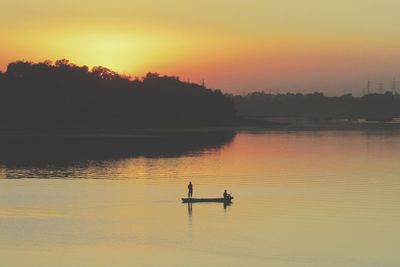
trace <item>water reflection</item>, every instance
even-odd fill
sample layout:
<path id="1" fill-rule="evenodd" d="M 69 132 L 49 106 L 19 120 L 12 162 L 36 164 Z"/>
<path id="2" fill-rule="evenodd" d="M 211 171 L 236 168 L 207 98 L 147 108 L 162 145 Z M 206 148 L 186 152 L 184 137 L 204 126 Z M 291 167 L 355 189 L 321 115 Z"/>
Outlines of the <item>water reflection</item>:
<path id="1" fill-rule="evenodd" d="M 223 203 L 224 210 L 228 209 L 226 208 L 232 205 L 234 203 L 231 202 L 229 203 Z"/>
<path id="2" fill-rule="evenodd" d="M 212 153 L 201 150 L 189 150 L 200 155 L 194 156 L 152 158 L 144 157 L 95 160 L 86 167 L 79 168 L 74 165 L 68 169 L 45 169 L 37 165 L 22 171 L 43 177 L 40 171 L 48 173 L 50 178 L 65 170 L 65 174 L 79 179 L 0 179 L 0 244 L 1 266 L 89 266 L 188 266 L 187 262 L 195 259 L 199 266 L 278 266 L 282 267 L 303 266 L 311 267 L 374 266 L 398 266 L 400 259 L 398 252 L 400 215 L 400 135 L 370 135 L 354 132 L 322 132 L 317 134 L 309 133 L 267 133 L 263 135 L 240 133 L 234 139 L 234 143 Z M 188 177 L 196 187 L 196 197 L 219 196 L 226 187 L 235 194 L 234 206 L 225 206 L 221 203 L 209 203 L 181 204 L 181 196 L 186 193 Z M 6 166 L 0 169 L 0 178 L 6 174 L 12 177 L 22 170 Z M 109 180 L 115 177 L 122 180 Z M 23 173 L 18 177 L 27 177 Z"/>
<path id="3" fill-rule="evenodd" d="M 232 142 L 236 134 L 234 131 L 216 131 L 212 132 L 159 133 L 149 133 L 138 135 L 79 135 L 27 136 L 0 136 L 0 165 L 10 168 L 28 168 L 32 170 L 44 168 L 52 168 L 57 171 L 63 168 L 85 169 L 89 163 L 97 162 L 103 163 L 108 161 L 141 157 L 150 158 L 173 157 L 179 157 L 187 155 L 197 155 L 211 150 L 217 150 Z"/>
<path id="4" fill-rule="evenodd" d="M 188 212 L 189 220 L 191 220 L 193 208 L 192 210 L 192 203 L 187 203 L 188 207 Z"/>
<path id="5" fill-rule="evenodd" d="M 198 203 L 196 204 L 202 205 L 206 205 L 210 204 L 219 206 L 220 205 L 222 204 L 224 211 L 226 212 L 228 207 L 229 207 L 234 203 L 230 202 L 232 203 Z M 189 222 L 193 221 L 192 220 L 193 210 L 193 203 L 187 203 L 188 214 Z"/>

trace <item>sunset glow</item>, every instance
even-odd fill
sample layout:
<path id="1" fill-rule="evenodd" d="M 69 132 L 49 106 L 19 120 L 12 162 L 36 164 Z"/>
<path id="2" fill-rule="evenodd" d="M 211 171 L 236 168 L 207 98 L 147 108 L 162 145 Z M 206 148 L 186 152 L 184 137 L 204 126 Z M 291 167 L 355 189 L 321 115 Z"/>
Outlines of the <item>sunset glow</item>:
<path id="1" fill-rule="evenodd" d="M 112 3 L 101 1 L 54 1 L 43 0 L 39 1 L 6 1 L 0 11 L 0 69 L 5 70 L 7 63 L 18 60 L 42 61 L 46 59 L 56 60 L 64 57 L 77 64 L 93 66 L 102 65 L 131 76 L 141 76 L 150 71 L 179 76 L 183 79 L 198 82 L 204 79 L 208 86 L 222 89 L 228 92 L 241 92 L 253 90 L 312 91 L 317 90 L 332 94 L 351 92 L 359 94 L 367 79 L 377 82 L 382 81 L 389 87 L 392 80 L 396 78 L 400 80 L 400 49 L 397 44 L 400 38 L 396 27 L 400 22 L 397 12 L 400 8 L 399 1 L 362 1 L 358 0 L 327 2 L 313 0 L 268 2 L 252 1 L 203 1 L 197 4 L 175 0 L 158 2 L 117 0 Z"/>

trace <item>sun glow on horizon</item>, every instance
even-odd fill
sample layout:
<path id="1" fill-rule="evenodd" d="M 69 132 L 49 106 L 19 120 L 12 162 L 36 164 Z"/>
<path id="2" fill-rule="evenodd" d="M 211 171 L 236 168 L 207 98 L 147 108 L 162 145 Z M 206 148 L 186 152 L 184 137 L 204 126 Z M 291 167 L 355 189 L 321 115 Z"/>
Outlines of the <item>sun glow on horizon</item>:
<path id="1" fill-rule="evenodd" d="M 146 29 L 141 30 L 107 25 L 103 27 L 99 25 L 88 25 L 81 27 L 74 25 L 57 25 L 52 27 L 39 25 L 31 29 L 23 28 L 7 34 L 13 38 L 8 38 L 0 45 L 0 49 L 4 47 L 14 47 L 13 51 L 0 57 L 0 69 L 5 70 L 8 63 L 20 60 L 38 62 L 49 60 L 54 61 L 58 59 L 65 58 L 78 65 L 87 65 L 91 67 L 100 65 L 124 74 L 138 76 L 150 71 L 162 71 L 170 73 L 179 65 L 203 64 L 214 63 L 230 57 L 238 52 L 238 47 L 227 45 L 234 43 L 238 44 L 240 41 L 230 37 L 189 31 L 185 30 L 177 31 Z M 23 45 L 29 43 L 29 51 Z"/>
<path id="2" fill-rule="evenodd" d="M 232 2 L 206 0 L 196 3 L 173 0 L 159 2 L 118 0 L 111 6 L 101 0 L 71 1 L 28 1 L 23 6 L 10 2 L 4 3 L 0 12 L 0 70 L 5 70 L 8 63 L 20 60 L 38 62 L 65 58 L 78 65 L 96 66 L 100 65 L 130 76 L 142 76 L 148 72 L 158 72 L 162 74 L 178 76 L 185 80 L 198 81 L 205 79 L 208 86 L 232 92 L 238 92 L 279 88 L 283 90 L 304 92 L 317 90 L 333 94 L 342 94 L 345 90 L 360 92 L 362 85 L 367 79 L 392 81 L 394 77 L 400 80 L 400 50 L 397 45 L 400 39 L 395 26 L 400 22 L 394 10 L 400 8 L 400 2 L 389 0 L 378 1 L 344 0 L 329 3 L 312 0 L 269 2 L 261 2 L 253 0 Z M 358 12 L 361 5 L 365 9 L 363 13 Z"/>
<path id="3" fill-rule="evenodd" d="M 21 31 L 13 40 L 9 40 L 8 45 L 18 47 L 18 44 L 29 43 L 29 57 L 19 57 L 24 53 L 19 52 L 11 61 L 19 60 L 38 61 L 43 61 L 47 59 L 54 60 L 62 58 L 67 58 L 72 62 L 81 65 L 97 66 L 100 65 L 124 73 L 133 73 L 140 72 L 154 61 L 161 54 L 160 44 L 154 37 L 141 33 L 124 33 L 113 31 L 105 31 L 89 29 L 71 29 L 66 26 L 62 32 L 59 28 L 49 29 L 42 29 L 40 28 L 35 31 Z"/>

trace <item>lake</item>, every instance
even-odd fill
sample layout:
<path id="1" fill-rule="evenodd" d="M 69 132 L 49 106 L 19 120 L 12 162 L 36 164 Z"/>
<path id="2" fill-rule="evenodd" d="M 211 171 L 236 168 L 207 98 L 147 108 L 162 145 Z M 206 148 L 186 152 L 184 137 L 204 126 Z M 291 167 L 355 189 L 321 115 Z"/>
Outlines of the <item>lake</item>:
<path id="1" fill-rule="evenodd" d="M 114 136 L 46 137 L 2 136 L 0 140 L 0 266 L 80 267 L 131 266 L 219 266 L 328 267 L 332 266 L 389 267 L 400 266 L 399 242 L 400 236 L 400 133 L 395 131 L 384 132 L 368 131 L 322 131 L 318 132 L 259 132 L 178 134 L 162 135 Z M 190 180 L 194 183 L 194 197 L 220 197 L 225 188 L 236 197 L 229 207 L 219 203 L 182 204 L 180 198 L 187 196 L 187 185 Z"/>

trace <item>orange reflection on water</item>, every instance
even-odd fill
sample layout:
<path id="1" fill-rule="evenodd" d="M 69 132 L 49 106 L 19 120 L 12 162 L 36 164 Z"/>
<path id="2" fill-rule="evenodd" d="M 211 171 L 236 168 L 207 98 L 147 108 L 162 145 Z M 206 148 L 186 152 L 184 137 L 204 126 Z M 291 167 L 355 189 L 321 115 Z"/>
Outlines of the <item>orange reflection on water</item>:
<path id="1" fill-rule="evenodd" d="M 69 266 L 73 265 L 108 266 L 112 263 L 121 266 L 187 266 L 189 261 L 202 266 L 264 266 L 268 265 L 284 267 L 299 266 L 315 267 L 324 266 L 395 266 L 399 259 L 397 248 L 400 232 L 397 227 L 400 222 L 400 189 L 399 174 L 400 142 L 397 134 L 348 132 L 282 133 L 275 132 L 259 134 L 239 133 L 232 142 L 221 149 L 176 157 L 143 157 L 95 162 L 90 163 L 85 171 L 71 179 L 0 179 L 0 237 L 0 243 L 1 261 L 8 266 Z M 194 183 L 194 196 L 219 197 L 225 188 L 235 196 L 234 203 L 225 209 L 221 203 L 182 204 L 180 198 L 185 196 L 189 179 Z M 4 166 L 2 174 L 23 171 Z M 19 216 L 22 210 L 30 216 Z M 49 212 L 59 216 L 47 216 Z"/>

